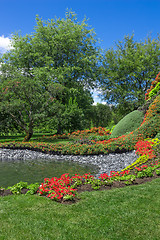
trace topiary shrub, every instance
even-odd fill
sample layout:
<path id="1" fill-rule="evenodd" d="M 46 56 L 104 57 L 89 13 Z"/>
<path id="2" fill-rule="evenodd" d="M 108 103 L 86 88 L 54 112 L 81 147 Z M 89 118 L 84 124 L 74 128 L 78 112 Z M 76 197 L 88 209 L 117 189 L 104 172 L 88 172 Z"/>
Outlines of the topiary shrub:
<path id="1" fill-rule="evenodd" d="M 139 127 L 142 122 L 144 118 L 144 116 L 143 112 L 136 110 L 128 114 L 121 120 L 119 122 L 115 127 L 112 132 L 111 135 L 111 137 L 117 137 L 125 134 L 134 130 Z"/>

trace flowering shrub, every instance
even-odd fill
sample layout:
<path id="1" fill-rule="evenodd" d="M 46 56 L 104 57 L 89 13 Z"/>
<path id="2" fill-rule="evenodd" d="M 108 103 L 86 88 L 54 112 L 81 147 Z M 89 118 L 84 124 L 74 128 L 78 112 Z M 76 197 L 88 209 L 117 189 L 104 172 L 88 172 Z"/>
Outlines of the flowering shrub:
<path id="1" fill-rule="evenodd" d="M 160 89 L 160 71 L 153 82 L 152 80 L 151 86 L 147 91 L 147 93 L 145 95 L 145 100 L 150 100 L 153 96 L 157 94 L 157 93 Z"/>
<path id="2" fill-rule="evenodd" d="M 77 187 L 83 184 L 90 184 L 93 189 L 98 189 L 101 187 L 99 186 L 107 185 L 111 185 L 116 181 L 121 181 L 125 183 L 127 185 L 134 183 L 132 182 L 137 178 L 150 177 L 154 176 L 153 175 L 154 170 L 156 174 L 159 175 L 160 162 L 156 160 L 155 164 L 151 164 L 151 166 L 145 165 L 140 166 L 142 167 L 135 167 L 135 173 L 137 174 L 132 174 L 131 175 L 130 170 L 125 170 L 120 172 L 112 171 L 111 170 L 110 174 L 104 173 L 100 175 L 99 179 L 95 179 L 95 177 L 89 173 L 82 176 L 76 174 L 70 178 L 68 174 L 64 174 L 59 178 L 54 177 L 50 179 L 49 178 L 45 178 L 43 183 L 40 186 L 38 190 L 39 195 L 43 195 L 51 199 L 56 201 L 73 200 L 77 195 L 77 189 L 74 187 Z"/>
<path id="3" fill-rule="evenodd" d="M 74 189 L 70 186 L 71 180 L 68 174 L 63 174 L 60 178 L 54 177 L 50 178 L 52 179 L 46 178 L 44 179 L 44 183 L 41 184 L 38 190 L 39 195 L 44 195 L 54 200 L 70 199 L 74 199 L 72 198 L 75 197 L 75 193 L 76 189 Z"/>
<path id="4" fill-rule="evenodd" d="M 149 121 L 154 118 L 156 117 L 159 123 L 160 121 L 160 95 L 158 95 L 149 107 L 148 111 L 146 113 L 144 120 L 142 124 L 145 122 Z"/>
<path id="5" fill-rule="evenodd" d="M 131 172 L 129 170 L 125 170 L 123 171 L 119 172 L 121 173 L 114 171 L 110 171 L 110 175 L 109 175 L 106 173 L 101 174 L 99 178 L 103 180 L 113 179 L 111 180 L 115 179 L 114 180 L 118 178 L 119 177 L 125 176 L 129 174 Z"/>
<path id="6" fill-rule="evenodd" d="M 101 136 L 108 135 L 110 134 L 110 130 L 103 127 L 100 127 L 96 128 L 98 127 L 94 127 L 88 130 L 84 130 L 80 131 L 79 130 L 75 132 L 72 132 L 70 135 L 70 137 L 78 136 L 80 137 L 82 135 L 86 135 L 94 133 Z"/>
<path id="7" fill-rule="evenodd" d="M 110 130 L 102 127 L 97 127 L 99 128 L 94 127 L 93 128 L 86 130 L 81 130 L 83 131 L 78 130 L 71 133 L 65 133 L 61 135 L 58 135 L 56 134 L 52 136 L 47 136 L 43 135 L 42 137 L 37 139 L 38 140 L 44 141 L 48 140 L 61 139 L 75 139 L 92 138 L 109 136 L 111 134 Z"/>
<path id="8" fill-rule="evenodd" d="M 148 155 L 149 159 L 153 158 L 154 157 L 156 156 L 153 154 L 153 150 L 152 148 L 153 142 L 151 141 L 138 141 L 135 146 L 136 152 L 137 153 L 142 156 L 144 155 Z"/>
<path id="9" fill-rule="evenodd" d="M 152 177 L 153 175 L 153 173 L 155 170 L 156 169 L 159 167 L 159 164 L 155 164 L 155 166 L 153 165 L 149 167 L 148 165 L 143 165 L 140 167 L 135 167 L 135 168 L 137 175 L 138 178 L 148 177 Z"/>
<path id="10" fill-rule="evenodd" d="M 142 156 L 141 156 L 133 163 L 124 169 L 125 170 L 131 169 L 129 170 L 133 169 L 135 169 L 133 168 L 141 165 L 147 162 L 149 158 L 149 156 L 148 155 L 144 155 Z"/>

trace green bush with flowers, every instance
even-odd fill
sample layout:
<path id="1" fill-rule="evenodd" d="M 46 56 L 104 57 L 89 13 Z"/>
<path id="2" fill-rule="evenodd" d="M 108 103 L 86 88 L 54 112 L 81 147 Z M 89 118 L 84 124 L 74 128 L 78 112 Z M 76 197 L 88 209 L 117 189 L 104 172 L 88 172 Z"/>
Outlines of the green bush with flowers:
<path id="1" fill-rule="evenodd" d="M 160 71 L 153 82 L 152 80 L 151 86 L 147 91 L 147 93 L 145 95 L 145 100 L 148 101 L 149 100 L 159 92 L 160 88 Z"/>

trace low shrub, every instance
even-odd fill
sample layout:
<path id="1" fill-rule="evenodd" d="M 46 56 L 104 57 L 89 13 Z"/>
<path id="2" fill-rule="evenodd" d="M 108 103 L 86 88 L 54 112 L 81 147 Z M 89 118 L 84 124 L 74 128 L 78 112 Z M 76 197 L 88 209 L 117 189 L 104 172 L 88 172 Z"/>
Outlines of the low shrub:
<path id="1" fill-rule="evenodd" d="M 83 130 L 78 130 L 71 133 L 65 133 L 61 135 L 57 134 L 55 134 L 52 136 L 47 136 L 43 135 L 42 137 L 37 139 L 39 141 L 45 141 L 57 139 L 69 139 L 73 140 L 84 139 L 95 139 L 99 137 L 104 138 L 102 139 L 107 138 L 109 137 L 111 133 L 110 130 L 102 127 L 92 127 L 94 128 Z"/>
<path id="2" fill-rule="evenodd" d="M 111 135 L 111 137 L 116 137 L 126 134 L 128 132 L 130 132 L 134 130 L 138 127 L 139 127 L 142 122 L 144 117 L 143 112 L 136 110 L 128 114 L 121 120 L 119 122 L 115 127 L 112 132 Z"/>

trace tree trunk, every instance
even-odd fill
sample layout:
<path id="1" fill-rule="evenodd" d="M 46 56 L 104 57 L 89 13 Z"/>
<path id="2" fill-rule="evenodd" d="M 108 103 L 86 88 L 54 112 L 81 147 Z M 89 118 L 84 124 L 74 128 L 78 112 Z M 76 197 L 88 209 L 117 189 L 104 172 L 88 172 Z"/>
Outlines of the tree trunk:
<path id="1" fill-rule="evenodd" d="M 60 134 L 61 136 L 62 132 L 62 129 L 60 124 L 58 125 L 57 134 Z"/>
<path id="2" fill-rule="evenodd" d="M 30 129 L 26 130 L 26 135 L 23 141 L 24 142 L 30 141 L 28 140 L 32 137 L 33 133 L 33 123 L 31 123 L 29 124 L 29 128 Z"/>

